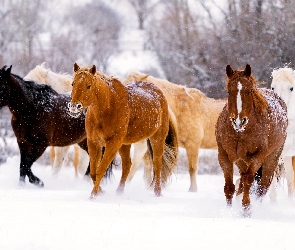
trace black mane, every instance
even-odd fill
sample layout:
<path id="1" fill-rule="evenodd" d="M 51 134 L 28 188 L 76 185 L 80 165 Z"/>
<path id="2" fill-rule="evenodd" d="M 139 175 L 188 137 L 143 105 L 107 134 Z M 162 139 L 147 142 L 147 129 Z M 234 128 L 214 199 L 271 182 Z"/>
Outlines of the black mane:
<path id="1" fill-rule="evenodd" d="M 42 84 L 38 84 L 33 81 L 27 81 L 20 77 L 20 76 L 11 73 L 11 75 L 19 84 L 24 93 L 24 94 L 28 99 L 28 101 L 32 103 L 37 108 L 41 106 L 46 109 L 51 108 L 52 108 L 54 104 L 53 99 L 54 97 L 60 95 L 50 86 Z"/>

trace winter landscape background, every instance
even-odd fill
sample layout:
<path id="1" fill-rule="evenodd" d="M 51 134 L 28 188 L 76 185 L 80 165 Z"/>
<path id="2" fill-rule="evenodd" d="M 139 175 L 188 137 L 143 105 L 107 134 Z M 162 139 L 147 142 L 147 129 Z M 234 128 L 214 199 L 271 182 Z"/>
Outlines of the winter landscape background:
<path id="1" fill-rule="evenodd" d="M 123 79 L 129 71 L 138 70 L 187 86 L 199 88 L 209 96 L 224 97 L 224 68 L 228 63 L 237 68 L 243 68 L 247 62 L 253 65 L 254 73 L 261 81 L 270 82 L 270 73 L 274 68 L 294 64 L 295 53 L 293 44 L 295 8 L 291 1 L 250 0 L 198 1 L 155 1 L 112 0 L 106 1 L 41 1 L 2 0 L 0 15 L 0 60 L 1 66 L 13 64 L 12 72 L 23 76 L 36 65 L 46 61 L 48 67 L 55 71 L 71 74 L 74 61 L 89 65 L 96 64 L 100 70 Z M 57 179 L 53 176 L 47 151 L 32 167 L 33 172 L 46 183 L 42 190 L 28 183 L 23 187 L 18 186 L 19 168 L 19 153 L 10 125 L 10 113 L 5 108 L 0 111 L 1 138 L 0 143 L 1 162 L 0 169 L 0 249 L 26 250 L 69 249 L 222 249 L 295 249 L 294 240 L 295 208 L 293 199 L 287 197 L 286 181 L 282 179 L 277 189 L 277 203 L 271 203 L 268 194 L 261 203 L 252 197 L 252 217 L 246 218 L 241 217 L 241 201 L 234 199 L 232 208 L 227 208 L 223 191 L 224 181 L 216 157 L 216 151 L 202 150 L 199 173 L 197 177 L 198 193 L 188 193 L 189 181 L 185 154 L 180 149 L 180 161 L 168 187 L 164 189 L 162 197 L 155 197 L 153 192 L 144 185 L 142 168 L 137 172 L 132 182 L 127 184 L 124 195 L 117 196 L 115 191 L 121 174 L 120 168 L 115 170 L 112 182 L 102 184 L 106 193 L 95 200 L 89 200 L 92 184 L 81 177 L 75 178 L 70 154 Z M 148 6 L 150 11 L 141 30 L 132 2 Z M 82 10 L 88 3 L 90 7 L 86 10 L 87 16 Z M 108 8 L 102 9 L 100 3 Z M 92 7 L 94 14 L 89 12 Z"/>

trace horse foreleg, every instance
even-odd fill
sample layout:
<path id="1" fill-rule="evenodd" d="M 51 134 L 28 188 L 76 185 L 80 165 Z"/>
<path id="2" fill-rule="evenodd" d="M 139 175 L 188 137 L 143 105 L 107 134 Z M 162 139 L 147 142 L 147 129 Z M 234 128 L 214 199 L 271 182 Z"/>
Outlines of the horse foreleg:
<path id="1" fill-rule="evenodd" d="M 94 185 L 93 189 L 91 193 L 91 197 L 97 196 L 100 192 L 101 194 L 102 190 L 100 186 L 100 183 L 105 174 L 108 167 L 112 161 L 115 157 L 118 150 L 118 146 L 110 143 L 106 144 L 102 159 L 101 158 L 101 151 L 99 155 L 98 155 L 96 151 L 97 151 L 97 145 L 93 149 L 93 143 L 90 147 L 90 143 L 88 143 L 88 147 L 90 158 L 90 174 L 92 179 L 94 183 Z"/>
<path id="2" fill-rule="evenodd" d="M 79 147 L 76 145 L 74 145 L 74 149 L 73 164 L 75 172 L 75 176 L 77 179 L 78 175 L 78 167 L 80 155 L 79 152 Z"/>
<path id="3" fill-rule="evenodd" d="M 119 185 L 117 189 L 117 194 L 120 194 L 124 192 L 125 183 L 128 175 L 129 174 L 131 165 L 130 152 L 131 145 L 122 145 L 120 149 L 119 148 L 119 153 L 121 157 L 122 161 L 122 172 L 121 179 Z"/>
<path id="4" fill-rule="evenodd" d="M 41 180 L 32 173 L 31 168 L 32 164 L 43 154 L 46 148 L 46 146 L 38 145 L 27 145 L 19 144 L 20 146 L 20 152 L 21 156 L 20 165 L 20 176 L 19 181 L 20 185 L 24 185 L 25 183 L 25 177 L 28 176 L 29 180 L 29 182 L 37 186 L 42 187 L 44 186 L 44 184 L 42 180 Z M 31 151 L 27 151 L 26 147 L 29 147 Z"/>
<path id="5" fill-rule="evenodd" d="M 59 172 L 63 164 L 64 160 L 69 148 L 69 146 L 65 146 L 67 147 L 54 147 L 55 156 L 53 166 L 53 175 L 55 175 L 56 176 Z"/>

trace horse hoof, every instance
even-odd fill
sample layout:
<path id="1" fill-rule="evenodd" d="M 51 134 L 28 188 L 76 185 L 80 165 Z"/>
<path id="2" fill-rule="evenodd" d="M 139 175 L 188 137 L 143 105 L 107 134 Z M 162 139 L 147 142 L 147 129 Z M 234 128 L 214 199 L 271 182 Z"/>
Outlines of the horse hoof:
<path id="1" fill-rule="evenodd" d="M 250 206 L 246 206 L 242 208 L 242 216 L 245 218 L 250 218 L 252 214 L 251 211 L 251 207 Z"/>
<path id="2" fill-rule="evenodd" d="M 29 182 L 34 185 L 38 187 L 39 187 L 43 188 L 44 186 L 44 182 L 37 178 L 33 179 L 29 179 Z"/>
<path id="3" fill-rule="evenodd" d="M 121 187 L 119 186 L 116 191 L 117 196 L 118 195 L 122 195 L 124 192 L 124 187 Z"/>
<path id="4" fill-rule="evenodd" d="M 189 190 L 189 192 L 197 192 L 197 187 L 190 187 Z"/>

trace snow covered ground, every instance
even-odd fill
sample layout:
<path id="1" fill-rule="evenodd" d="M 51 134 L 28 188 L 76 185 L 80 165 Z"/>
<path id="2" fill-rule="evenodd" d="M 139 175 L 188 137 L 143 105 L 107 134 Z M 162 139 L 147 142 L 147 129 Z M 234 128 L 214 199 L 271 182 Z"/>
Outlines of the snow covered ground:
<path id="1" fill-rule="evenodd" d="M 8 159 L 7 163 L 0 166 L 0 249 L 42 250 L 53 249 L 118 249 L 122 250 L 145 249 L 265 249 L 295 249 L 294 235 L 295 217 L 294 201 L 287 198 L 284 184 L 278 190 L 278 201 L 274 204 L 270 203 L 268 194 L 261 203 L 252 199 L 253 209 L 252 218 L 243 218 L 240 212 L 241 202 L 234 199 L 232 209 L 226 207 L 223 191 L 224 180 L 222 175 L 198 175 L 198 193 L 188 193 L 189 177 L 188 173 L 177 173 L 173 175 L 172 182 L 163 192 L 162 197 L 155 197 L 153 191 L 146 188 L 142 178 L 143 174 L 142 170 L 138 171 L 131 183 L 127 184 L 124 195 L 117 196 L 115 191 L 119 181 L 121 170 L 114 170 L 115 175 L 112 182 L 102 185 L 106 193 L 95 200 L 89 200 L 92 184 L 83 180 L 82 177 L 75 179 L 73 169 L 69 167 L 64 167 L 57 178 L 51 177 L 51 167 L 35 163 L 32 168 L 34 173 L 45 182 L 45 187 L 41 189 L 35 187 L 28 183 L 23 187 L 18 187 L 19 156 Z"/>

